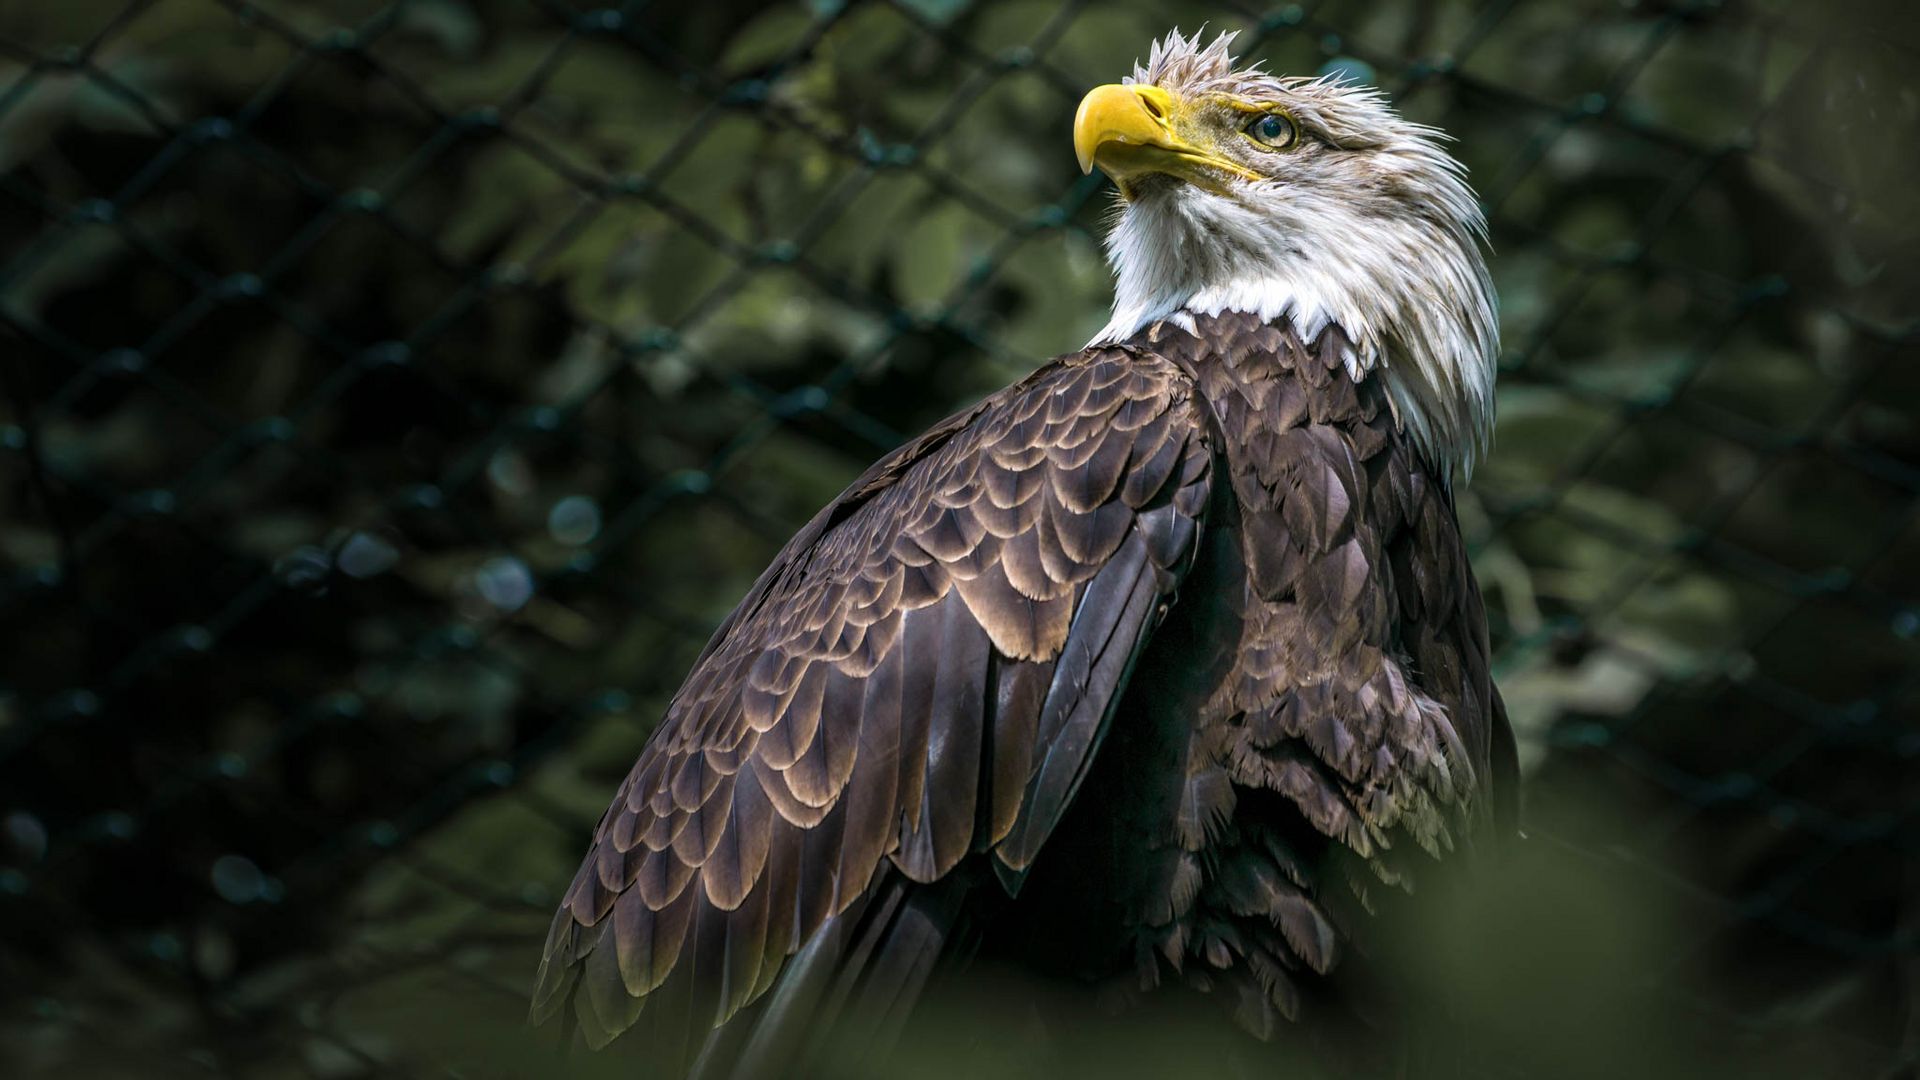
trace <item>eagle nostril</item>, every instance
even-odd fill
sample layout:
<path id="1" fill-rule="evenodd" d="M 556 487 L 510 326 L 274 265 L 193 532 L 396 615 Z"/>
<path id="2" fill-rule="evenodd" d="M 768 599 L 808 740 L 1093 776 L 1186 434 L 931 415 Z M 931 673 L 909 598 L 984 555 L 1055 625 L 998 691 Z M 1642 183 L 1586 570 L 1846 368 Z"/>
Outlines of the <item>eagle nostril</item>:
<path id="1" fill-rule="evenodd" d="M 1149 96 L 1141 95 L 1140 100 L 1149 115 L 1158 120 L 1165 119 L 1165 113 L 1159 103 Z"/>

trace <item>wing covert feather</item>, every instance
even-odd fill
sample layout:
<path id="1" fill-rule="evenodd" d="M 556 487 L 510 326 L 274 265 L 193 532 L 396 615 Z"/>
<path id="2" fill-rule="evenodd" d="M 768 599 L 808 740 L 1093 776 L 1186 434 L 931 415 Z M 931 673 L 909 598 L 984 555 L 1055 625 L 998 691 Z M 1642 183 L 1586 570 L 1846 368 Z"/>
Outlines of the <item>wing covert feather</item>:
<path id="1" fill-rule="evenodd" d="M 774 986 L 781 967 L 827 920 L 859 900 L 887 862 L 913 883 L 940 880 L 971 852 L 984 852 L 1015 883 L 1072 799 L 1138 655 L 1194 556 L 1214 454 L 1185 373 L 1152 353 L 1110 347 L 1069 356 L 946 422 L 876 465 L 795 537 L 711 639 L 598 826 L 591 848 L 555 919 L 538 976 L 532 1015 L 539 1023 L 569 1003 L 588 1042 L 603 1044 L 647 1013 L 666 1025 L 724 1019 Z M 695 1046 L 705 1031 L 678 1032 Z"/>

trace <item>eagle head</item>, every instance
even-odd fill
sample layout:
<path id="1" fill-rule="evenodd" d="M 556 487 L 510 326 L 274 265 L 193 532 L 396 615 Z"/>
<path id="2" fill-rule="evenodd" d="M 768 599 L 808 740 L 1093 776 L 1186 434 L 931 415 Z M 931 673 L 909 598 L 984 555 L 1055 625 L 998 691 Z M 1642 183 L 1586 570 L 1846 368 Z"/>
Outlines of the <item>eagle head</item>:
<path id="1" fill-rule="evenodd" d="M 1074 123 L 1074 145 L 1083 172 L 1098 167 L 1115 181 L 1120 199 L 1106 247 L 1117 279 L 1113 318 L 1094 343 L 1121 341 L 1162 319 L 1193 329 L 1195 316 L 1239 311 L 1292 322 L 1303 341 L 1312 342 L 1333 324 L 1353 346 L 1345 362 L 1356 381 L 1379 371 L 1400 424 L 1444 477 L 1466 477 L 1490 438 L 1498 340 L 1494 290 L 1482 256 L 1485 220 L 1458 162 L 1441 147 L 1444 133 L 1401 117 L 1380 92 L 1330 79 L 1285 78 L 1234 66 L 1230 32 L 1205 45 L 1175 32 L 1153 45 L 1148 61 L 1120 83 L 1096 87 L 1081 101 Z"/>

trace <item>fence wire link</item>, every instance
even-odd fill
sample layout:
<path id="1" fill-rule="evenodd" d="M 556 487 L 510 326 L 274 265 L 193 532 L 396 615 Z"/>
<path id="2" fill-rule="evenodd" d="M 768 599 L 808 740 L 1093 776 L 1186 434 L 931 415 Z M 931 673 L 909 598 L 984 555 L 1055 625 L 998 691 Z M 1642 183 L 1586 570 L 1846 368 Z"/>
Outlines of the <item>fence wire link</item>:
<path id="1" fill-rule="evenodd" d="M 1920 372 L 1915 363 L 1913 42 L 1869 6 L 1822 23 L 1804 5 L 1676 1 L 1416 0 L 1379 4 L 832 0 L 584 7 L 562 0 L 131 0 L 0 15 L 0 559 L 1 908 L 18 1018 L 0 1026 L 30 1065 L 335 1076 L 536 1073 L 535 1058 L 446 1036 L 478 1019 L 515 1031 L 545 919 L 606 797 L 712 626 L 786 536 L 868 461 L 945 412 L 1081 341 L 1104 320 L 1103 180 L 1074 173 L 1062 132 L 1083 89 L 1116 78 L 1158 32 L 1210 22 L 1275 71 L 1345 71 L 1456 136 L 1491 218 L 1506 343 L 1497 451 L 1460 504 L 1488 597 L 1500 673 L 1523 743 L 1533 848 L 1682 912 L 1688 936 L 1629 987 L 1836 1076 L 1906 1076 L 1920 1066 L 1920 662 Z"/>

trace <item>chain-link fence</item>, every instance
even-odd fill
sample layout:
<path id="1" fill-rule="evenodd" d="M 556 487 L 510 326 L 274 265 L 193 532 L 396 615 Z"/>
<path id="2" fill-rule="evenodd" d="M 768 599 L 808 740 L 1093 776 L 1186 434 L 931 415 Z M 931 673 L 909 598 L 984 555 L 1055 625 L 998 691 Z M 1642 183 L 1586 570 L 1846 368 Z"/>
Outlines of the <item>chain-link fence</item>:
<path id="1" fill-rule="evenodd" d="M 1490 213 L 1505 339 L 1497 449 L 1462 500 L 1528 776 L 1528 852 L 1490 946 L 1456 970 L 1462 1020 L 1492 1034 L 1517 1075 L 1913 1076 L 1920 1053 L 1920 330 L 1920 19 L 1901 3 L 1453 0 L 1261 4 L 1066 0 L 751 0 L 575 6 L 573 0 L 21 0 L 0 13 L 0 811 L 1 1051 L 12 1075 L 547 1075 L 555 1066 L 519 1026 L 544 923 L 602 807 L 707 634 L 790 532 L 880 452 L 1087 337 L 1105 320 L 1104 180 L 1077 175 L 1067 137 L 1074 103 L 1173 26 L 1243 30 L 1237 51 L 1288 74 L 1337 69 L 1388 89 L 1408 114 L 1451 131 Z"/>

